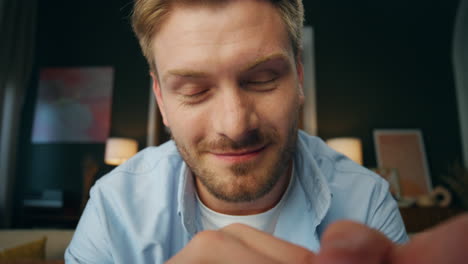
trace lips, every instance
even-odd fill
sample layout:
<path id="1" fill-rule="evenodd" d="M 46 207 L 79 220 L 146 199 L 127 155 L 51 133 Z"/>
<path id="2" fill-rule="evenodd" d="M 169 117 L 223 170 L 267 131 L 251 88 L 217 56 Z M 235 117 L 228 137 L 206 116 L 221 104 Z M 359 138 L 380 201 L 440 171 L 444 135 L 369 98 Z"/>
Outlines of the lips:
<path id="1" fill-rule="evenodd" d="M 212 155 L 216 157 L 216 158 L 224 161 L 233 163 L 249 161 L 257 157 L 262 153 L 263 153 L 267 146 L 262 146 L 260 147 L 233 151 L 211 152 Z"/>

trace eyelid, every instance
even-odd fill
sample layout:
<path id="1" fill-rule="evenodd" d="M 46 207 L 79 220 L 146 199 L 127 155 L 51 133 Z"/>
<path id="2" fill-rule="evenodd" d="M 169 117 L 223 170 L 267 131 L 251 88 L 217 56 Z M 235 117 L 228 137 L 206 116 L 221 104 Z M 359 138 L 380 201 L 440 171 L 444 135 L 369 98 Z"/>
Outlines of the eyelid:
<path id="1" fill-rule="evenodd" d="M 197 80 L 181 79 L 178 80 L 173 82 L 168 85 L 170 89 L 173 93 L 183 95 L 191 94 L 195 94 L 202 91 L 202 90 L 206 90 L 209 85 L 205 82 Z"/>
<path id="2" fill-rule="evenodd" d="M 273 76 L 270 78 L 268 78 L 264 80 L 253 80 L 249 81 L 249 83 L 256 84 L 265 84 L 276 80 L 277 78 L 277 76 Z"/>
<path id="3" fill-rule="evenodd" d="M 180 99 L 181 104 L 187 106 L 193 106 L 198 104 L 204 101 L 209 95 L 209 89 L 201 89 L 201 90 L 195 93 L 191 94 L 186 94 L 180 93 L 178 94 Z"/>
<path id="4" fill-rule="evenodd" d="M 252 85 L 259 84 L 266 84 L 274 81 L 278 79 L 279 78 L 279 74 L 274 71 L 270 70 L 264 70 L 253 74 L 249 77 L 244 80 L 243 83 L 248 84 L 254 84 Z"/>
<path id="5" fill-rule="evenodd" d="M 201 89 L 200 91 L 197 91 L 193 93 L 185 93 L 187 94 L 181 93 L 182 96 L 190 98 L 191 97 L 196 97 L 201 95 L 207 92 L 209 90 L 205 89 Z"/>

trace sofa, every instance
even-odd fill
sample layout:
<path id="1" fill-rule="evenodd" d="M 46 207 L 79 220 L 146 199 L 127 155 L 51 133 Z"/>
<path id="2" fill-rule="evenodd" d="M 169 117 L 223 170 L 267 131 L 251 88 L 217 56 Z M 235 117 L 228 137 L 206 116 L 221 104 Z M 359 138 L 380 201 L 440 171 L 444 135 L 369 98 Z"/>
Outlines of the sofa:
<path id="1" fill-rule="evenodd" d="M 63 263 L 64 253 L 73 236 L 74 230 L 42 229 L 9 229 L 1 230 L 0 228 L 0 253 L 5 252 L 10 249 L 15 248 L 27 247 L 32 244 L 40 244 L 42 253 L 42 257 L 45 257 L 45 261 L 37 262 L 15 262 L 9 261 L 8 263 Z M 6 263 L 5 261 L 0 260 L 0 263 Z"/>

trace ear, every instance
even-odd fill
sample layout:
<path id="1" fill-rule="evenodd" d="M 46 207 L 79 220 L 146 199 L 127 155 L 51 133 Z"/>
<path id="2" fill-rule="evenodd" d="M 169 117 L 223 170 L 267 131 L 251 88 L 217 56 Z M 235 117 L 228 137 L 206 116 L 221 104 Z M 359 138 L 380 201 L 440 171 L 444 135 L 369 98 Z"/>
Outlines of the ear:
<path id="1" fill-rule="evenodd" d="M 302 52 L 300 51 L 297 56 L 296 59 L 296 71 L 298 83 L 298 91 L 300 99 L 300 105 L 303 105 L 304 103 L 305 98 L 304 95 L 304 88 L 303 90 L 304 82 L 304 74 L 302 60 Z"/>
<path id="2" fill-rule="evenodd" d="M 163 100 L 161 88 L 157 77 L 155 73 L 154 72 L 150 72 L 150 74 L 152 78 L 152 86 L 153 92 L 157 101 L 157 104 L 159 109 L 162 116 L 163 122 L 165 126 L 169 127 L 169 123 L 168 123 L 165 111 L 164 102 Z"/>

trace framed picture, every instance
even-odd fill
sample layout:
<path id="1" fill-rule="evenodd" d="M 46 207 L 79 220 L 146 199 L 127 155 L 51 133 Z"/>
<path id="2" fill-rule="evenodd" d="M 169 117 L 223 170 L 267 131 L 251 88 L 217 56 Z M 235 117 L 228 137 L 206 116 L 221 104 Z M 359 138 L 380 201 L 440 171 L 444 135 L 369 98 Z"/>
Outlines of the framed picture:
<path id="1" fill-rule="evenodd" d="M 92 143 L 105 142 L 109 135 L 114 71 L 112 67 L 67 67 L 63 68 L 41 68 L 40 75 L 38 94 L 33 123 L 32 138 L 32 143 Z"/>
<path id="2" fill-rule="evenodd" d="M 398 170 L 394 168 L 372 168 L 371 170 L 385 179 L 389 184 L 389 188 L 390 192 L 395 199 L 398 200 L 401 198 L 401 189 L 400 185 L 399 180 Z"/>
<path id="3" fill-rule="evenodd" d="M 428 194 L 432 191 L 432 185 L 428 167 L 424 144 L 422 138 L 422 134 L 420 130 L 374 130 L 374 140 L 378 166 L 382 168 L 392 168 L 398 171 L 401 194 L 404 197 L 413 197 Z"/>
<path id="4" fill-rule="evenodd" d="M 303 28 L 303 38 L 302 47 L 303 45 L 302 59 L 304 75 L 304 83 L 303 87 L 305 99 L 303 111 L 302 116 L 302 122 L 303 128 L 308 134 L 313 135 L 317 135 L 317 122 L 316 99 L 316 91 L 314 49 L 314 40 L 313 29 L 310 25 Z"/>
<path id="5" fill-rule="evenodd" d="M 160 144 L 159 139 L 159 134 L 161 123 L 160 115 L 155 96 L 154 95 L 152 87 L 152 81 L 150 77 L 149 101 L 148 117 L 147 136 L 147 146 L 156 146 Z"/>
<path id="6" fill-rule="evenodd" d="M 165 127 L 163 123 L 161 114 L 159 110 L 155 96 L 153 92 L 152 85 L 152 81 L 150 78 L 149 101 L 148 117 L 147 134 L 147 146 L 157 146 L 167 141 L 170 137 L 168 132 Z"/>

